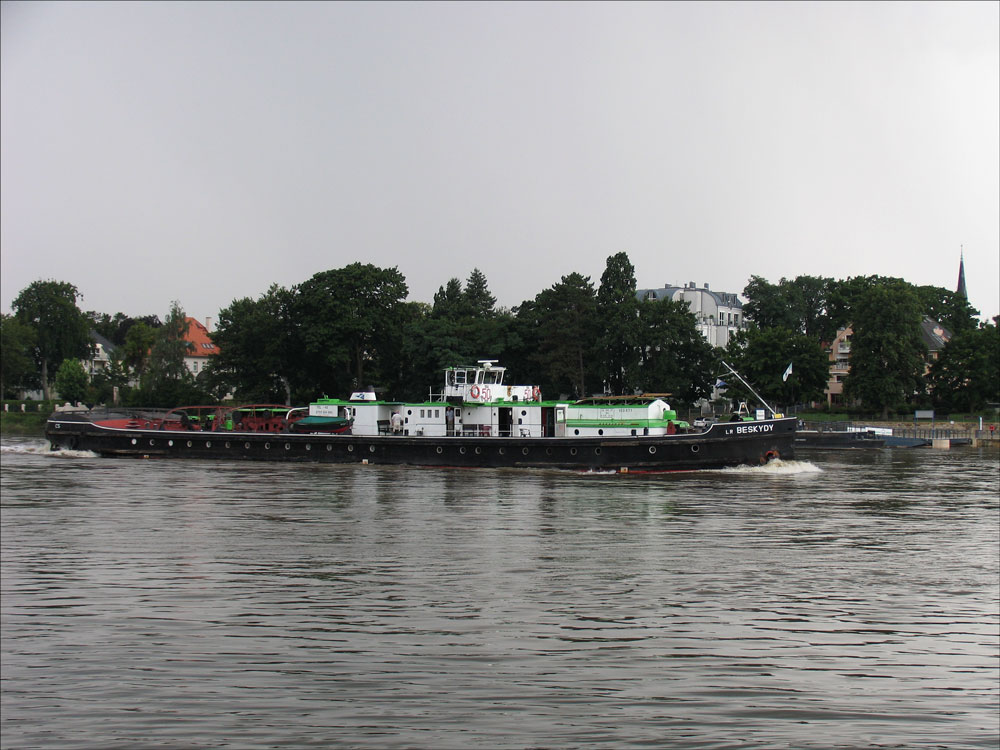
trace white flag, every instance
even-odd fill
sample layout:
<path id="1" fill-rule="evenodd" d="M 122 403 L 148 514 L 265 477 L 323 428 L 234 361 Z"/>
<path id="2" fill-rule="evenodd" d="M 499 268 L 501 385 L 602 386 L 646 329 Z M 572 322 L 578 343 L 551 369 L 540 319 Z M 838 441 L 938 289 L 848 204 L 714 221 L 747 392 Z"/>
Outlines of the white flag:
<path id="1" fill-rule="evenodd" d="M 788 377 L 792 374 L 793 367 L 792 362 L 790 362 L 783 374 L 782 378 L 783 382 L 787 381 Z"/>

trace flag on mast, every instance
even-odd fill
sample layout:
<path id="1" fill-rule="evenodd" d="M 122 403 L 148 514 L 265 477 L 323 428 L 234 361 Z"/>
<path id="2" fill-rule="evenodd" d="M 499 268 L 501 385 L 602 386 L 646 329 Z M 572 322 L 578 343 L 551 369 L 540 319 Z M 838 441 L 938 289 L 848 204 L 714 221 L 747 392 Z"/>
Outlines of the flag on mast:
<path id="1" fill-rule="evenodd" d="M 793 364 L 794 363 L 790 362 L 787 367 L 783 374 L 782 378 L 783 382 L 787 381 L 788 377 L 792 374 L 793 368 Z"/>

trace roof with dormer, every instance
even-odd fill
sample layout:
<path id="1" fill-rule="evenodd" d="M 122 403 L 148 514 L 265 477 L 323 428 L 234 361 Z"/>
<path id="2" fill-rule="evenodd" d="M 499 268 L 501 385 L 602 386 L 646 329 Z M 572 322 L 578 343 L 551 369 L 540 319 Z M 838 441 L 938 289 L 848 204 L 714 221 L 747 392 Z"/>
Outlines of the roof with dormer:
<path id="1" fill-rule="evenodd" d="M 207 357 L 216 355 L 220 353 L 220 349 L 212 340 L 209 332 L 206 326 L 193 317 L 186 316 L 185 320 L 188 324 L 188 329 L 184 338 L 192 345 L 186 355 L 189 357 Z"/>
<path id="2" fill-rule="evenodd" d="M 742 309 L 743 305 L 737 294 L 711 291 L 707 284 L 703 287 L 698 287 L 692 282 L 684 286 L 667 286 L 657 289 L 641 289 L 636 291 L 636 297 L 641 301 L 652 299 L 658 300 L 669 299 L 674 299 L 678 292 L 696 292 L 708 295 L 713 298 L 718 306 L 736 309 Z"/>

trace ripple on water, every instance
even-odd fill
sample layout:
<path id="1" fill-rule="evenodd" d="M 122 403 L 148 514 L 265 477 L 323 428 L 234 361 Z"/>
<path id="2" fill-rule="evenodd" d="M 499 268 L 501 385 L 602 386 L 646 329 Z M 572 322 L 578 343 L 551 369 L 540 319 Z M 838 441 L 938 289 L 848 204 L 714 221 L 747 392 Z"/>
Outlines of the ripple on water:
<path id="1" fill-rule="evenodd" d="M 582 476 L 561 472 L 411 470 L 397 467 L 281 466 L 216 462 L 118 461 L 48 453 L 46 445 L 3 442 L 1 541 L 4 747 L 525 747 L 997 747 L 1000 519 L 996 460 L 971 453 L 839 452 L 759 467 L 652 477 Z"/>

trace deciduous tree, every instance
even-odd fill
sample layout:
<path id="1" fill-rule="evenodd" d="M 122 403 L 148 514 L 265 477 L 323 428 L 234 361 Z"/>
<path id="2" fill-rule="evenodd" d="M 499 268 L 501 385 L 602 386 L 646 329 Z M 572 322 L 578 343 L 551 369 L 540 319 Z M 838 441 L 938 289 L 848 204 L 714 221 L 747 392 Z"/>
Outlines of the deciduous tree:
<path id="1" fill-rule="evenodd" d="M 36 387 L 38 382 L 37 371 L 32 357 L 34 350 L 34 330 L 29 326 L 11 314 L 3 314 L 0 318 L 0 397 L 6 398 L 8 389 L 22 389 Z"/>
<path id="2" fill-rule="evenodd" d="M 343 391 L 355 386 L 361 387 L 382 376 L 379 368 L 391 359 L 390 351 L 398 351 L 398 339 L 401 335 L 400 307 L 408 292 L 404 276 L 395 268 L 382 269 L 370 264 L 355 263 L 342 268 L 318 273 L 295 289 L 294 315 L 300 327 L 300 336 L 303 346 L 303 372 L 321 390 Z"/>
<path id="3" fill-rule="evenodd" d="M 844 396 L 860 400 L 865 407 L 882 412 L 883 418 L 887 418 L 889 408 L 904 403 L 923 392 L 923 374 L 926 349 L 920 336 L 920 324 L 923 317 L 919 298 L 912 286 L 899 279 L 875 279 L 870 282 L 867 289 L 855 295 L 851 305 L 853 334 L 851 346 L 850 371 L 844 381 Z"/>
<path id="4" fill-rule="evenodd" d="M 20 292 L 13 302 L 12 307 L 19 321 L 34 330 L 34 346 L 33 357 L 39 369 L 44 399 L 49 399 L 49 368 L 68 358 L 82 359 L 88 355 L 91 345 L 87 320 L 77 306 L 78 289 L 70 283 L 50 280 L 34 282 Z"/>
<path id="5" fill-rule="evenodd" d="M 676 400 L 689 405 L 711 394 L 717 367 L 717 360 L 712 347 L 699 332 L 696 320 L 687 302 L 664 299 L 641 302 L 639 306 L 639 317 L 641 325 L 641 366 L 639 370 L 638 385 L 647 392 L 664 392 L 672 394 Z"/>
<path id="6" fill-rule="evenodd" d="M 993 323 L 984 325 L 978 329 L 961 331 L 948 341 L 931 367 L 928 377 L 932 393 L 937 404 L 949 409 L 973 412 L 982 409 L 988 404 L 1000 403 L 1000 316 L 993 318 Z"/>
<path id="7" fill-rule="evenodd" d="M 282 287 L 273 284 L 268 291 L 255 300 L 249 298 L 237 299 L 219 313 L 217 326 L 210 336 L 220 351 L 208 364 L 206 379 L 219 392 L 232 391 L 238 400 L 262 403 L 279 401 L 290 405 L 292 396 L 292 385 L 296 378 L 299 342 L 297 327 L 291 313 L 293 294 Z"/>
<path id="8" fill-rule="evenodd" d="M 772 407 L 788 405 L 822 399 L 829 377 L 829 359 L 817 340 L 800 332 L 782 328 L 757 329 L 751 328 L 736 335 L 727 346 L 725 356 L 727 362 L 737 370 Z M 752 398 L 751 394 L 735 378 L 722 374 L 727 386 L 727 397 Z M 793 371 L 785 380 L 784 375 L 790 363 Z"/>
<path id="9" fill-rule="evenodd" d="M 61 399 L 72 404 L 86 401 L 89 384 L 89 380 L 87 374 L 79 360 L 68 358 L 61 363 L 57 371 L 55 379 L 55 386 Z"/>

